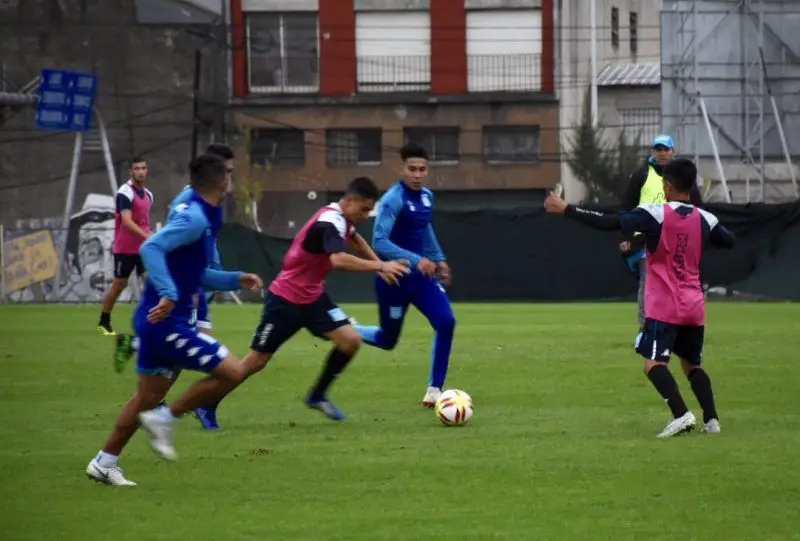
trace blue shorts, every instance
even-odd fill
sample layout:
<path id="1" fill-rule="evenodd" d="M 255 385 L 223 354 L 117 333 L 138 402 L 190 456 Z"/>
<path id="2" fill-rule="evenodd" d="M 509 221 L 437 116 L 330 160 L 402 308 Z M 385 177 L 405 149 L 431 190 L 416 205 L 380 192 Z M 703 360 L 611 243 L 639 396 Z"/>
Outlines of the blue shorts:
<path id="1" fill-rule="evenodd" d="M 214 294 L 207 294 L 204 289 L 201 288 L 199 293 L 197 311 L 196 310 L 195 323 L 196 327 L 200 329 L 211 329 L 212 325 L 208 303 L 209 298 Z"/>
<path id="2" fill-rule="evenodd" d="M 215 339 L 199 331 L 191 324 L 172 317 L 157 324 L 150 324 L 137 314 L 135 324 L 140 340 L 137 362 L 137 373 L 145 375 L 164 375 L 169 378 L 182 369 L 186 369 L 210 373 L 229 355 L 229 350 Z"/>
<path id="3" fill-rule="evenodd" d="M 704 326 L 675 325 L 647 318 L 643 328 L 636 339 L 635 346 L 636 352 L 646 359 L 662 362 L 668 362 L 673 352 L 681 359 L 691 364 L 697 365 L 701 364 L 704 341 Z"/>

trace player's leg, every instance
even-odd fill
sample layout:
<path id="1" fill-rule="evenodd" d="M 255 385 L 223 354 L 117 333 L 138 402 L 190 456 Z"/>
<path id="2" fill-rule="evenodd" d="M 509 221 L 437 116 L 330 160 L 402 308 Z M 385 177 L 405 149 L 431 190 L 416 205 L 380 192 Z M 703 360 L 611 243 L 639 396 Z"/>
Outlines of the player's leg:
<path id="1" fill-rule="evenodd" d="M 638 320 L 639 328 L 642 329 L 645 322 L 644 301 L 646 285 L 646 260 L 643 256 L 638 262 L 638 289 L 637 293 L 638 315 Z"/>
<path id="2" fill-rule="evenodd" d="M 704 339 L 704 326 L 693 327 L 685 326 L 679 328 L 679 333 L 672 350 L 681 360 L 681 366 L 703 411 L 704 420 L 703 433 L 719 433 L 721 429 L 710 377 L 701 365 Z"/>
<path id="3" fill-rule="evenodd" d="M 443 287 L 436 280 L 428 279 L 421 282 L 412 299 L 412 303 L 428 320 L 434 331 L 434 337 L 431 355 L 431 361 L 428 388 L 422 402 L 423 407 L 433 407 L 441 394 L 447 375 L 456 322 L 450 301 Z"/>
<path id="4" fill-rule="evenodd" d="M 108 335 L 114 335 L 113 328 L 111 324 L 111 313 L 118 298 L 127 286 L 130 276 L 136 267 L 136 263 L 135 256 L 124 254 L 114 254 L 114 277 L 111 285 L 105 294 L 103 300 L 101 314 L 97 329 L 101 334 Z"/>
<path id="5" fill-rule="evenodd" d="M 400 285 L 387 284 L 380 277 L 376 277 L 375 291 L 379 310 L 379 326 L 353 325 L 361 337 L 364 343 L 386 350 L 392 350 L 398 342 L 410 300 L 410 291 L 414 284 L 414 277 L 403 278 Z"/>
<path id="6" fill-rule="evenodd" d="M 213 376 L 218 376 L 231 381 L 243 380 L 263 369 L 278 349 L 302 327 L 301 316 L 294 305 L 272 294 L 268 294 L 262 312 L 262 316 L 253 338 L 250 352 L 236 365 L 223 361 L 214 370 Z M 178 418 L 199 408 L 220 402 L 238 384 L 226 386 L 200 380 L 181 397 L 168 406 L 169 417 Z M 213 338 L 198 333 L 199 338 L 207 342 L 217 342 Z M 213 388 L 213 392 L 207 390 Z"/>
<path id="7" fill-rule="evenodd" d="M 659 438 L 671 437 L 689 431 L 695 426 L 696 420 L 694 416 L 688 409 L 681 395 L 677 382 L 668 368 L 668 362 L 670 358 L 670 351 L 675 341 L 677 334 L 675 326 L 651 319 L 646 319 L 642 330 L 637 337 L 635 347 L 636 351 L 645 359 L 644 368 L 645 374 L 658 392 L 666 402 L 672 412 L 673 420 L 658 434 Z"/>
<path id="8" fill-rule="evenodd" d="M 86 473 L 92 479 L 106 484 L 118 486 L 135 486 L 135 483 L 125 478 L 121 469 L 118 465 L 119 458 L 124 448 L 139 428 L 139 414 L 153 408 L 161 401 L 177 379 L 178 372 L 161 368 L 148 369 L 148 373 L 140 373 L 136 392 L 132 398 L 127 402 L 118 415 L 115 426 L 106 442 L 96 456 L 92 459 L 87 467 Z"/>
<path id="9" fill-rule="evenodd" d="M 212 335 L 212 325 L 209 311 L 208 296 L 206 292 L 201 287 L 198 300 L 196 326 L 199 332 Z M 218 404 L 212 404 L 206 407 L 201 407 L 194 410 L 195 417 L 197 418 L 203 428 L 209 430 L 220 430 L 217 420 L 217 408 Z"/>
<path id="10" fill-rule="evenodd" d="M 360 334 L 349 322 L 349 317 L 325 294 L 318 300 L 304 308 L 304 317 L 306 326 L 313 334 L 325 337 L 335 345 L 328 355 L 324 366 L 316 382 L 307 395 L 305 402 L 310 407 L 318 410 L 332 420 L 342 420 L 347 416 L 328 397 L 329 388 L 350 362 L 357 352 L 362 342 Z"/>

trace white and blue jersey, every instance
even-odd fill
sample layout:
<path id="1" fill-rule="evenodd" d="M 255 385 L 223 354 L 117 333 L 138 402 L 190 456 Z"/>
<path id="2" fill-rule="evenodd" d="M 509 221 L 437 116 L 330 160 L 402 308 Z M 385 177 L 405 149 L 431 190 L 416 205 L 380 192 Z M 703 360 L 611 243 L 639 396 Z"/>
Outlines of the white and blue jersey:
<path id="1" fill-rule="evenodd" d="M 445 261 L 445 256 L 433 231 L 432 220 L 434 204 L 433 194 L 429 189 L 413 190 L 400 181 L 386 192 L 379 202 L 374 227 L 372 246 L 377 255 L 383 260 L 393 260 L 404 259 L 409 261 L 413 272 L 399 279 L 399 285 L 387 284 L 380 277 L 376 277 L 376 292 L 379 308 L 380 326 L 355 326 L 364 341 L 373 346 L 389 350 L 394 348 L 398 342 L 405 316 L 410 305 L 414 305 L 428 320 L 435 331 L 429 386 L 442 388 L 446 377 L 456 321 L 447 295 L 442 285 L 434 278 L 424 275 L 416 268 L 422 258 L 427 258 L 435 262 Z"/>
<path id="2" fill-rule="evenodd" d="M 166 225 L 143 244 L 140 253 L 148 273 L 143 297 L 134 314 L 134 325 L 140 340 L 138 359 L 138 372 L 153 375 L 185 368 L 211 372 L 228 354 L 227 349 L 212 338 L 198 333 L 195 327 L 196 301 L 203 288 L 223 291 L 236 290 L 239 286 L 240 272 L 230 272 L 209 268 L 208 264 L 211 257 L 209 239 L 214 239 L 221 226 L 222 219 L 221 208 L 210 205 L 193 192 L 186 201 L 173 207 Z M 151 323 L 147 321 L 147 313 L 157 305 L 162 297 L 173 301 L 175 306 L 172 312 L 163 322 Z"/>
<path id="3" fill-rule="evenodd" d="M 434 198 L 432 191 L 424 187 L 420 190 L 411 190 L 401 180 L 388 190 L 379 202 L 375 221 L 373 240 L 373 248 L 378 256 L 384 260 L 407 259 L 414 269 L 424 256 L 435 262 L 444 261 L 445 257 L 434 232 L 432 221 Z"/>
<path id="4" fill-rule="evenodd" d="M 196 325 L 200 328 L 211 329 L 212 325 L 208 305 L 210 297 L 203 289 L 198 297 Z M 175 208 L 183 204 L 188 204 L 195 192 L 188 184 L 173 200 L 170 204 L 167 220 L 168 222 L 173 215 Z M 208 238 L 210 258 L 208 267 L 219 269 L 221 267 L 221 262 L 218 250 L 216 233 Z"/>

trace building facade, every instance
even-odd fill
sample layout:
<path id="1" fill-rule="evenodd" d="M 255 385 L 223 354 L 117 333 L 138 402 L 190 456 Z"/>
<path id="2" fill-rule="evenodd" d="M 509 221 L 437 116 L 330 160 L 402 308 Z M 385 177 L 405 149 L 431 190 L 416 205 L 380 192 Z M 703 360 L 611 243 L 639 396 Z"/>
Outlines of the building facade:
<path id="1" fill-rule="evenodd" d="M 557 94 L 560 106 L 561 146 L 564 155 L 570 152 L 568 140 L 571 130 L 580 122 L 584 100 L 591 85 L 591 21 L 590 2 L 595 1 L 596 17 L 596 44 L 598 100 L 598 121 L 605 127 L 608 138 L 615 141 L 622 131 L 630 142 L 638 139 L 644 147 L 661 130 L 660 16 L 661 2 L 654 0 L 558 0 L 557 71 Z M 571 202 L 580 201 L 585 191 L 564 159 L 560 168 L 567 198 Z"/>
<path id="2" fill-rule="evenodd" d="M 264 194 L 258 205 L 259 222 L 272 233 L 287 236 L 297 231 L 298 221 L 320 203 L 317 197 L 335 197 L 354 176 L 371 175 L 384 189 L 396 180 L 399 148 L 407 141 L 421 142 L 430 152 L 432 169 L 429 184 L 437 191 L 438 208 L 472 208 L 535 204 L 560 177 L 559 112 L 555 91 L 554 0 L 231 0 L 229 13 L 231 32 L 231 92 L 229 118 L 237 133 L 236 146 L 243 157 L 237 180 L 249 183 Z"/>

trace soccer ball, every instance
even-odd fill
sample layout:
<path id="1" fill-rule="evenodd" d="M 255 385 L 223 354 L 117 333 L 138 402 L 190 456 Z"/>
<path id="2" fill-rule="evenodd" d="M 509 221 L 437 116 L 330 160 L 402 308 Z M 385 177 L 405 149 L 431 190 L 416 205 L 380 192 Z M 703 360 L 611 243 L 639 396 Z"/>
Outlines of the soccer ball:
<path id="1" fill-rule="evenodd" d="M 471 398 L 466 392 L 455 389 L 451 389 L 443 392 L 435 405 L 435 411 L 437 416 L 442 423 L 448 426 L 456 426 L 465 425 L 471 418 L 473 414 L 473 403 Z"/>

